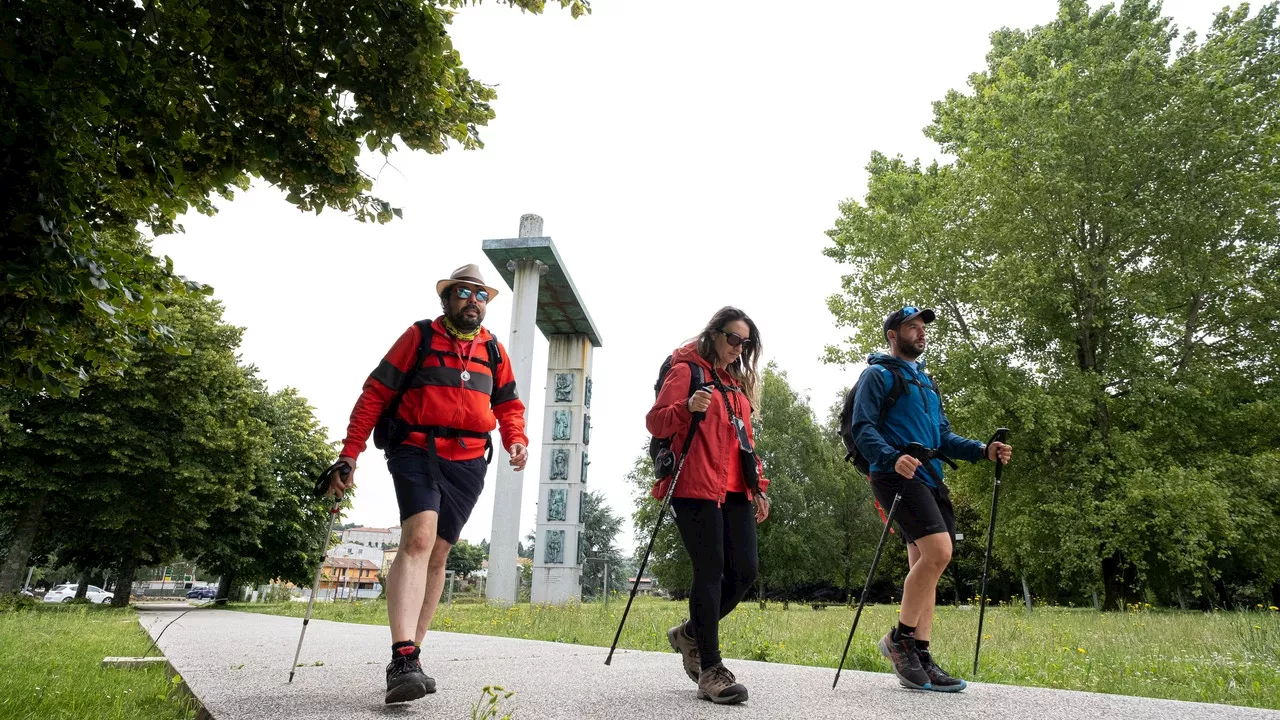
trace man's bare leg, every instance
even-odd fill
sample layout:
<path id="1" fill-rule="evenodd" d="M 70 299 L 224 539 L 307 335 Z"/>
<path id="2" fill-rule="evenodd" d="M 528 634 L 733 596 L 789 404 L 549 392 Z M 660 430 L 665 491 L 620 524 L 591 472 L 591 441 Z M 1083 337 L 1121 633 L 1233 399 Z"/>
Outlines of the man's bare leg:
<path id="1" fill-rule="evenodd" d="M 931 627 L 937 583 L 951 558 L 952 544 L 948 533 L 943 532 L 928 535 L 917 539 L 915 545 L 919 554 L 918 560 L 912 565 L 905 582 L 900 618 L 901 624 L 916 628 L 916 639 L 927 641 Z"/>
<path id="2" fill-rule="evenodd" d="M 425 592 L 417 622 L 415 638 L 416 643 L 421 644 L 429 628 L 439 603 L 445 583 L 447 561 L 452 545 L 444 540 L 437 537 L 431 554 L 425 582 Z"/>
<path id="3" fill-rule="evenodd" d="M 392 565 L 387 582 L 388 615 L 393 643 L 413 641 L 416 621 L 422 607 L 430 559 L 436 539 L 438 513 L 434 511 L 425 511 L 413 515 L 402 523 L 401 545 Z"/>
<path id="4" fill-rule="evenodd" d="M 929 641 L 931 636 L 931 628 L 935 612 L 936 596 L 936 587 L 935 592 L 930 598 L 921 618 L 916 626 L 915 636 L 917 640 Z M 911 542 L 908 546 L 909 569 L 914 567 L 921 557 L 920 552 L 915 544 Z"/>

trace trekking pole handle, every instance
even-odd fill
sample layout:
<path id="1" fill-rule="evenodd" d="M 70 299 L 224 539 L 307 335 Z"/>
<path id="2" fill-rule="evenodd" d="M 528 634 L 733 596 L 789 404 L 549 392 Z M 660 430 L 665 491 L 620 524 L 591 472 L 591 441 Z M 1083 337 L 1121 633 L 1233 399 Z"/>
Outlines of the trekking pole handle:
<path id="1" fill-rule="evenodd" d="M 315 481 L 313 488 L 313 494 L 317 497 L 323 497 L 328 491 L 332 473 L 336 471 L 340 473 L 344 480 L 349 476 L 352 470 L 349 464 L 344 461 L 338 461 L 319 474 Z"/>
<path id="2" fill-rule="evenodd" d="M 986 444 L 983 449 L 985 455 L 993 442 L 1007 443 L 1009 429 L 1001 427 L 997 429 L 991 438 Z M 997 471 L 1003 465 L 998 454 L 994 461 L 997 466 Z M 997 474 L 997 482 L 999 482 L 999 477 Z"/>

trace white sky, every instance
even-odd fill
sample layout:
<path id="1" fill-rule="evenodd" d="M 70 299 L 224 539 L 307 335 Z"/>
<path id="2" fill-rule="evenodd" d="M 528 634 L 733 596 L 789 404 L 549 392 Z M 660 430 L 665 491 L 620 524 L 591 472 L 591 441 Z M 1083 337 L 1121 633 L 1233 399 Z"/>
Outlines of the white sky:
<path id="1" fill-rule="evenodd" d="M 504 291 L 489 308 L 485 325 L 507 344 L 513 296 L 481 250 L 482 239 L 516 237 L 521 213 L 540 214 L 605 342 L 595 353 L 589 488 L 602 489 L 625 525 L 618 544 L 629 554 L 634 494 L 622 479 L 648 437 L 644 422 L 658 365 L 725 303 L 742 307 L 759 325 L 765 360 L 776 360 L 798 390 L 807 391 L 820 418 L 858 368 L 829 367 L 820 362 L 823 345 L 838 339 L 824 299 L 839 289 L 840 268 L 821 254 L 841 200 L 865 195 L 865 166 L 872 150 L 928 161 L 939 153 L 921 131 L 932 119 L 931 103 L 984 67 L 989 33 L 1003 26 L 1026 28 L 1051 21 L 1058 5 L 1048 0 L 993 2 L 652 3 L 593 0 L 594 14 L 574 20 L 550 0 L 546 15 L 532 16 L 492 2 L 460 11 L 450 33 L 473 77 L 498 87 L 495 120 L 481 130 L 484 150 L 396 154 L 385 168 L 380 156 L 365 157 L 364 168 L 378 178 L 374 193 L 404 209 L 404 218 L 383 226 L 362 224 L 336 211 L 302 215 L 273 187 L 260 183 L 210 218 L 193 213 L 182 219 L 187 233 L 157 239 L 156 251 L 173 257 L 178 273 L 212 285 L 226 307 L 225 320 L 246 328 L 241 357 L 258 367 L 272 390 L 293 385 L 309 400 L 333 440 L 340 440 L 363 381 L 405 326 L 439 312 L 434 283 L 462 264 L 477 262 L 489 283 Z M 384 527 L 398 523 L 397 506 L 383 457 L 371 444 L 360 460 L 355 505 L 343 520 Z M 535 526 L 547 342 L 539 335 L 535 353 L 529 422 L 532 457 L 523 479 L 521 538 Z M 1204 32 L 1222 1 L 1176 0 L 1164 6 L 1180 27 Z M 477 542 L 490 536 L 498 455 L 462 538 Z"/>

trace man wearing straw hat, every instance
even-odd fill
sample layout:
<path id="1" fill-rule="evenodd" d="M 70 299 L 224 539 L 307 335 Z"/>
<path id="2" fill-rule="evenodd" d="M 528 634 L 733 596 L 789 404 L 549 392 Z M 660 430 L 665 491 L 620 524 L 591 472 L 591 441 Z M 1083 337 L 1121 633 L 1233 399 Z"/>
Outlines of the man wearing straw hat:
<path id="1" fill-rule="evenodd" d="M 353 469 L 345 481 L 335 472 L 330 490 L 339 496 L 354 484 L 356 462 L 372 431 L 376 448 L 383 449 L 395 488 L 402 526 L 401 542 L 387 579 L 388 613 L 392 639 L 392 660 L 387 669 L 386 704 L 413 700 L 435 691 L 435 681 L 422 671 L 419 647 L 429 627 L 442 592 L 447 558 L 481 493 L 492 452 L 491 432 L 498 427 L 513 468 L 522 471 L 528 459 L 523 403 L 518 397 L 509 357 L 500 343 L 482 326 L 487 306 L 499 292 L 485 283 L 477 265 L 469 263 L 435 285 L 444 313 L 432 321 L 421 320 L 406 329 L 368 378 L 352 411 L 340 459 Z"/>

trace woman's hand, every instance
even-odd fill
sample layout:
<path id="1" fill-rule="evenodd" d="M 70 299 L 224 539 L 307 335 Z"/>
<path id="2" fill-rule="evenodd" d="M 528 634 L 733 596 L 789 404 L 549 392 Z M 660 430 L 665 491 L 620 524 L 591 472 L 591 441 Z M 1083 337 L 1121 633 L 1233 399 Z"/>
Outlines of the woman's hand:
<path id="1" fill-rule="evenodd" d="M 770 508 L 770 501 L 764 493 L 759 492 L 753 494 L 752 501 L 755 508 L 755 516 L 757 524 L 762 523 L 768 517 Z"/>
<path id="2" fill-rule="evenodd" d="M 705 389 L 701 389 L 689 398 L 687 405 L 690 412 L 695 413 L 705 412 L 708 408 L 711 402 L 712 396 L 711 392 Z"/>

